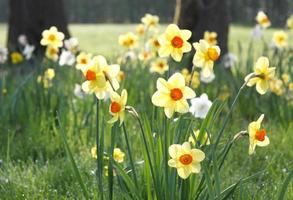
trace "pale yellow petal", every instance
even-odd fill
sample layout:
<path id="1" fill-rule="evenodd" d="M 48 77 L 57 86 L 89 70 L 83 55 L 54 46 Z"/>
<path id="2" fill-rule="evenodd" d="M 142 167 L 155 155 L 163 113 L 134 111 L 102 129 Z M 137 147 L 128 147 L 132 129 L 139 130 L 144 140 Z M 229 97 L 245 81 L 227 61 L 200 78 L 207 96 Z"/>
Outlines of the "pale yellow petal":
<path id="1" fill-rule="evenodd" d="M 181 167 L 177 169 L 177 172 L 179 176 L 183 179 L 187 179 L 191 173 L 192 172 L 192 168 L 190 167 Z"/>
<path id="2" fill-rule="evenodd" d="M 205 158 L 205 153 L 202 151 L 198 149 L 192 149 L 191 152 L 193 159 L 195 162 L 200 162 L 204 160 Z"/>
<path id="3" fill-rule="evenodd" d="M 164 107 L 164 112 L 167 117 L 170 118 L 173 116 L 174 112 L 175 111 L 173 107 L 166 107 L 165 109 Z"/>
<path id="4" fill-rule="evenodd" d="M 169 147 L 168 152 L 169 150 L 169 156 L 170 154 L 171 158 L 177 158 L 178 157 L 178 153 L 180 153 L 181 145 L 177 144 L 173 144 Z"/>
<path id="5" fill-rule="evenodd" d="M 269 83 L 265 80 L 260 80 L 262 81 L 258 81 L 256 84 L 256 89 L 258 93 L 262 95 L 266 93 L 269 87 Z"/>

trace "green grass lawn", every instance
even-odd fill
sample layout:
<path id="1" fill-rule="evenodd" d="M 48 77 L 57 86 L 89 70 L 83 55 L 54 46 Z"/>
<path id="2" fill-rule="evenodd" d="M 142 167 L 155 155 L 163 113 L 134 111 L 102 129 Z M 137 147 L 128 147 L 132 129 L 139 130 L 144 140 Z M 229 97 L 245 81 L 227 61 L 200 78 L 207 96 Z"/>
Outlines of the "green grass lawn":
<path id="1" fill-rule="evenodd" d="M 2 66 L 9 72 L 5 80 L 1 78 L 1 84 L 6 83 L 7 92 L 6 96 L 0 95 L 0 161 L 0 199 L 83 199 L 81 188 L 69 162 L 62 140 L 60 130 L 61 124 L 55 119 L 58 111 L 71 150 L 87 190 L 94 199 L 98 198 L 98 184 L 95 174 L 96 162 L 91 156 L 91 149 L 95 144 L 96 124 L 96 111 L 94 99 L 90 96 L 84 99 L 76 98 L 73 93 L 74 83 L 83 83 L 84 77 L 73 67 L 60 67 L 55 63 L 44 59 L 17 65 Z M 191 180 L 198 185 L 203 173 L 211 173 L 213 180 L 220 179 L 220 191 L 240 180 L 260 172 L 257 176 L 241 183 L 235 191 L 234 199 L 277 199 L 281 186 L 293 165 L 293 152 L 292 148 L 293 140 L 293 106 L 291 96 L 278 96 L 272 93 L 259 95 L 254 88 L 245 87 L 236 104 L 219 144 L 219 151 L 224 152 L 224 146 L 239 131 L 246 130 L 249 123 L 256 120 L 263 112 L 265 116 L 264 125 L 272 142 L 266 147 L 257 147 L 256 154 L 252 156 L 248 156 L 248 137 L 244 137 L 238 140 L 231 147 L 231 151 L 228 155 L 218 176 L 212 170 L 214 165 L 205 166 L 210 168 L 198 175 L 193 176 Z M 208 122 L 212 124 L 207 129 L 211 135 L 212 143 L 223 124 L 233 100 L 242 84 L 245 76 L 252 71 L 252 67 L 257 57 L 261 56 L 263 51 L 263 41 L 254 42 L 254 52 L 247 53 L 247 48 L 250 41 L 251 27 L 232 25 L 230 29 L 229 40 L 230 51 L 238 55 L 239 61 L 231 73 L 223 68 L 220 63 L 215 66 L 216 79 L 212 83 L 206 84 L 202 83 L 195 91 L 198 97 L 203 93 L 207 93 L 212 102 L 226 91 L 232 96 L 223 104 L 222 111 Z M 149 64 L 138 61 L 121 64 L 121 69 L 125 70 L 126 80 L 121 82 L 121 87 L 128 90 L 128 104 L 135 107 L 143 119 L 143 126 L 152 149 L 154 164 L 166 193 L 170 192 L 163 179 L 162 149 L 164 116 L 163 109 L 154 107 L 151 102 L 151 95 L 155 92 L 156 82 L 159 75 L 149 73 Z M 118 36 L 128 31 L 133 31 L 136 25 L 106 24 L 73 24 L 69 26 L 71 35 L 78 38 L 82 50 L 112 58 L 123 50 L 118 44 Z M 127 114 L 126 125 L 133 150 L 137 168 L 139 172 L 139 189 L 145 195 L 153 192 L 150 175 L 150 171 L 146 162 L 140 162 L 146 158 L 137 121 L 131 115 Z M 178 141 L 183 141 L 190 134 L 189 125 L 199 128 L 204 122 L 199 119 L 193 119 L 190 114 L 185 114 L 176 121 L 170 120 L 169 134 L 178 136 Z M 125 178 L 130 174 L 129 169 L 129 158 L 127 153 L 124 164 L 120 164 L 128 173 L 115 177 L 114 192 L 115 199 L 129 199 L 128 183 Z M 277 76 L 286 71 L 293 80 L 292 65 L 292 54 L 277 54 L 270 52 L 268 56 L 272 66 L 277 66 Z M 100 101 L 100 111 L 102 117 L 105 139 L 105 152 L 109 152 L 110 147 L 111 127 L 106 121 L 110 119 L 109 108 L 109 102 Z M 37 83 L 37 75 L 42 75 L 47 67 L 55 67 L 56 75 L 53 81 L 53 87 L 47 90 Z M 116 137 L 116 146 L 121 148 L 126 154 L 126 146 L 122 130 L 118 129 Z M 0 23 L 0 46 L 5 44 L 7 26 Z M 265 32 L 265 40 L 270 44 L 272 34 L 277 29 L 270 29 Z M 287 200 L 293 199 L 293 189 L 292 184 L 288 186 Z M 104 175 L 104 193 L 108 195 L 108 176 Z M 182 183 L 177 189 L 182 197 L 187 186 Z M 171 72 L 177 71 L 180 66 L 171 61 Z M 293 44 L 293 33 L 289 33 L 289 44 Z M 208 185 L 203 191 L 207 193 L 214 188 Z M 217 153 L 213 159 L 220 159 L 223 154 Z M 243 48 L 242 52 L 238 52 L 238 41 Z M 169 170 L 170 174 L 176 175 L 174 168 Z M 25 69 L 31 66 L 34 72 Z M 205 151 L 212 147 L 204 147 Z M 219 184 L 212 181 L 212 185 Z M 193 189 L 192 184 L 189 189 Z"/>
<path id="2" fill-rule="evenodd" d="M 116 53 L 122 49 L 118 44 L 118 36 L 126 32 L 135 30 L 135 25 L 129 24 L 72 24 L 69 28 L 72 36 L 79 38 L 81 49 L 93 53 L 100 54 L 108 56 L 112 56 L 113 52 Z M 252 27 L 246 27 L 237 25 L 233 25 L 230 27 L 229 38 L 229 43 L 230 51 L 233 52 L 237 51 L 237 44 L 238 40 L 242 44 L 244 49 L 246 49 L 249 43 L 251 36 Z M 7 30 L 7 26 L 3 24 L 0 24 L 0 45 L 6 44 Z M 264 37 L 266 41 L 270 42 L 274 31 L 279 29 L 269 29 L 265 31 Z M 293 34 L 292 31 L 289 35 L 289 43 L 293 44 Z M 257 46 L 260 42 L 259 41 L 255 43 Z M 164 26 L 160 28 L 163 32 Z"/>

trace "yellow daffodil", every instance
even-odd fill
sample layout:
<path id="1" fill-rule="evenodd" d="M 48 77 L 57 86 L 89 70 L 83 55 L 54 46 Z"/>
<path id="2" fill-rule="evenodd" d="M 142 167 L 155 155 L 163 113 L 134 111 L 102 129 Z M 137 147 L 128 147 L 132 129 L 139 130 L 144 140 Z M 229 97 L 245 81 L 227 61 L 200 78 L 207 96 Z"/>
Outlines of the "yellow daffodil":
<path id="1" fill-rule="evenodd" d="M 121 149 L 117 148 L 114 148 L 113 154 L 113 158 L 117 163 L 121 163 L 124 162 L 125 153 L 122 152 Z"/>
<path id="2" fill-rule="evenodd" d="M 151 48 L 154 53 L 157 53 L 160 47 L 160 44 L 157 37 L 152 37 L 149 41 L 148 43 L 150 44 Z"/>
<path id="3" fill-rule="evenodd" d="M 293 15 L 291 15 L 287 20 L 287 27 L 291 29 L 292 31 L 293 29 Z"/>
<path id="4" fill-rule="evenodd" d="M 166 59 L 160 58 L 157 59 L 151 63 L 151 65 L 150 72 L 153 73 L 155 72 L 161 74 L 161 75 L 165 73 L 167 70 L 168 72 L 169 66 Z"/>
<path id="5" fill-rule="evenodd" d="M 55 77 L 55 70 L 53 68 L 49 68 L 45 71 L 44 76 L 44 78 L 51 80 Z"/>
<path id="6" fill-rule="evenodd" d="M 82 69 L 84 68 L 90 63 L 92 55 L 90 54 L 84 53 L 86 52 L 82 52 L 77 56 L 76 61 L 76 69 Z"/>
<path id="7" fill-rule="evenodd" d="M 263 147 L 269 145 L 270 142 L 269 139 L 266 134 L 266 129 L 261 129 L 261 124 L 265 115 L 262 114 L 257 121 L 254 121 L 249 124 L 248 129 L 250 145 L 249 146 L 249 152 L 250 156 L 255 150 L 255 147 L 258 146 Z"/>
<path id="8" fill-rule="evenodd" d="M 269 87 L 269 81 L 273 79 L 275 72 L 275 68 L 273 67 L 269 67 L 269 61 L 267 57 L 260 57 L 255 64 L 254 69 L 254 73 L 252 73 L 246 76 L 245 78 L 245 82 L 247 82 L 247 86 L 251 87 L 255 85 L 256 85 L 256 89 L 258 93 L 262 95 L 266 93 Z"/>
<path id="9" fill-rule="evenodd" d="M 279 79 L 275 79 L 277 78 L 273 79 L 270 82 L 270 90 L 277 95 L 280 96 L 285 92 L 284 89 L 283 85 L 283 81 Z"/>
<path id="10" fill-rule="evenodd" d="M 158 25 L 159 21 L 159 17 L 155 15 L 147 14 L 145 16 L 141 18 L 141 22 L 148 28 L 152 29 L 156 27 Z"/>
<path id="11" fill-rule="evenodd" d="M 284 84 L 288 84 L 290 81 L 290 75 L 286 73 L 283 73 L 285 74 L 281 74 L 283 75 L 281 76 L 284 83 Z"/>
<path id="12" fill-rule="evenodd" d="M 293 91 L 293 83 L 289 83 L 288 87 L 290 91 Z"/>
<path id="13" fill-rule="evenodd" d="M 263 28 L 268 28 L 271 24 L 271 23 L 268 17 L 263 11 L 259 11 L 257 14 L 256 19 L 257 23 Z"/>
<path id="14" fill-rule="evenodd" d="M 200 76 L 199 72 L 195 71 L 194 71 L 191 83 L 191 87 L 194 88 L 198 88 L 200 84 Z M 186 84 L 188 85 L 190 81 L 191 77 L 191 75 L 188 70 L 188 69 L 185 68 L 181 70 L 181 72 L 183 75 L 185 79 Z"/>
<path id="15" fill-rule="evenodd" d="M 121 45 L 128 48 L 128 49 L 132 49 L 136 47 L 138 43 L 137 40 L 138 40 L 137 36 L 133 33 L 131 32 L 129 32 L 123 35 L 120 35 L 118 40 L 120 45 Z"/>
<path id="16" fill-rule="evenodd" d="M 170 55 L 175 61 L 179 62 L 182 58 L 184 53 L 191 51 L 191 44 L 187 41 L 191 36 L 191 31 L 187 30 L 180 30 L 178 26 L 174 24 L 170 24 L 162 35 L 159 36 L 158 40 L 160 44 L 160 47 L 158 51 L 160 57 L 166 57 Z"/>
<path id="17" fill-rule="evenodd" d="M 196 52 L 193 59 L 193 65 L 197 67 L 202 68 L 202 72 L 204 76 L 208 77 L 213 71 L 214 62 L 219 59 L 220 53 L 220 49 L 219 47 L 214 45 L 210 45 L 206 40 L 200 40 L 199 42 L 193 43 L 194 49 L 195 47 Z"/>
<path id="18" fill-rule="evenodd" d="M 93 58 L 90 63 L 86 68 L 82 69 L 82 71 L 86 79 L 86 81 L 82 84 L 82 88 L 84 92 L 89 93 L 95 93 L 96 97 L 99 99 L 104 99 L 106 92 L 109 92 L 113 90 L 112 85 L 116 91 L 119 87 L 119 83 L 117 79 L 118 74 L 120 70 L 120 66 L 116 64 L 112 65 L 108 65 L 106 59 L 102 56 L 100 55 Z"/>
<path id="19" fill-rule="evenodd" d="M 23 62 L 24 58 L 22 54 L 18 52 L 12 52 L 10 56 L 11 56 L 11 60 L 12 64 L 18 64 L 22 62 Z"/>
<path id="20" fill-rule="evenodd" d="M 287 34 L 283 31 L 276 31 L 275 33 L 274 31 L 273 38 L 273 43 L 277 48 L 281 49 L 287 46 L 287 38 L 288 38 Z"/>
<path id="21" fill-rule="evenodd" d="M 58 59 L 58 54 L 59 50 L 58 47 L 52 46 L 47 46 L 45 55 L 46 55 L 47 58 L 53 60 L 53 61 L 57 61 Z"/>
<path id="22" fill-rule="evenodd" d="M 44 30 L 42 33 L 41 45 L 46 46 L 62 47 L 63 45 L 64 34 L 62 32 L 58 32 L 57 28 L 54 26 L 53 26 L 48 30 Z"/>
<path id="23" fill-rule="evenodd" d="M 91 152 L 92 158 L 97 159 L 97 147 L 95 146 L 91 148 Z"/>
<path id="24" fill-rule="evenodd" d="M 191 173 L 200 173 L 201 167 L 199 163 L 205 159 L 205 153 L 202 151 L 198 149 L 191 149 L 190 142 L 186 142 L 181 145 L 179 144 L 174 144 L 169 147 L 169 154 L 172 158 L 168 161 L 168 165 L 177 169 L 177 172 L 179 176 L 183 179 L 187 179 Z"/>
<path id="25" fill-rule="evenodd" d="M 140 60 L 145 62 L 151 59 L 152 55 L 152 53 L 151 52 L 146 50 L 142 50 L 139 54 L 138 57 Z"/>
<path id="26" fill-rule="evenodd" d="M 119 120 L 120 120 L 120 126 L 123 122 L 125 117 L 125 108 L 127 101 L 127 92 L 124 88 L 121 93 L 121 96 L 115 92 L 114 91 L 110 93 L 111 105 L 110 103 L 109 110 L 110 114 L 114 117 L 107 122 L 111 123 L 114 123 Z"/>
<path id="27" fill-rule="evenodd" d="M 196 140 L 195 141 L 193 135 L 190 136 L 188 140 L 189 142 L 195 146 L 196 144 L 196 142 L 198 139 L 200 131 L 199 129 L 196 130 L 193 132 Z M 199 143 L 206 145 L 210 145 L 210 140 L 209 140 L 207 132 L 205 132 L 203 138 L 201 139 L 204 141 Z"/>
<path id="28" fill-rule="evenodd" d="M 164 111 L 166 116 L 169 118 L 173 117 L 174 112 L 185 113 L 189 111 L 189 105 L 186 99 L 190 99 L 195 97 L 195 92 L 190 88 L 186 86 L 185 85 L 185 80 L 183 75 L 179 73 L 175 73 L 167 81 L 163 78 L 159 78 L 157 81 L 157 91 L 153 94 L 152 99 L 152 103 L 156 106 L 160 107 L 164 107 Z"/>
<path id="29" fill-rule="evenodd" d="M 145 26 L 142 24 L 140 24 L 136 26 L 136 33 L 139 37 L 140 36 L 144 35 L 145 31 Z"/>
<path id="30" fill-rule="evenodd" d="M 119 71 L 118 76 L 118 81 L 120 82 L 124 80 L 125 80 L 125 73 L 123 71 Z"/>
<path id="31" fill-rule="evenodd" d="M 211 45 L 216 45 L 217 43 L 217 34 L 218 33 L 214 32 L 205 31 L 204 34 L 204 40 L 205 40 Z"/>

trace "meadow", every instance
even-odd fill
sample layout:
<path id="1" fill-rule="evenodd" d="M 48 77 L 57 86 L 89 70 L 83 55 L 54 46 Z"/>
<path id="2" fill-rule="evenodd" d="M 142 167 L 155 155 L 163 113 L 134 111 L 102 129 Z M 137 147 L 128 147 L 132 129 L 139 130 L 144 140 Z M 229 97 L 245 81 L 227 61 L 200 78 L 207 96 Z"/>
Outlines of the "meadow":
<path id="1" fill-rule="evenodd" d="M 293 156 L 292 146 L 293 142 L 293 106 L 292 91 L 281 95 L 270 92 L 260 96 L 253 87 L 244 87 L 234 105 L 233 101 L 244 81 L 244 77 L 251 72 L 258 57 L 263 56 L 269 57 L 271 66 L 275 66 L 279 79 L 286 72 L 293 79 L 292 65 L 293 61 L 292 50 L 287 53 L 276 52 L 269 49 L 273 34 L 277 29 L 271 28 L 265 31 L 263 40 L 253 41 L 251 37 L 252 28 L 238 25 L 231 25 L 229 36 L 229 50 L 239 58 L 230 72 L 220 62 L 214 67 L 216 78 L 212 83 L 202 83 L 194 89 L 197 97 L 204 93 L 208 94 L 209 99 L 214 102 L 212 109 L 204 120 L 192 118 L 192 114 L 178 115 L 167 121 L 162 110 L 152 105 L 151 98 L 156 89 L 156 81 L 161 75 L 149 73 L 149 63 L 141 61 L 123 62 L 120 65 L 125 74 L 125 79 L 120 82 L 120 88 L 127 88 L 128 96 L 127 105 L 133 106 L 139 114 L 141 122 L 137 122 L 136 113 L 130 110 L 123 126 L 109 124 L 109 102 L 100 100 L 98 112 L 96 100 L 91 94 L 82 99 L 76 97 L 73 92 L 76 83 L 81 84 L 84 80 L 83 74 L 72 66 L 58 66 L 54 62 L 36 58 L 36 60 L 14 65 L 10 64 L 4 67 L 8 72 L 1 81 L 1 86 L 5 85 L 7 93 L 0 95 L 0 199 L 85 199 L 84 186 L 91 199 L 101 199 L 101 190 L 105 199 L 125 199 L 279 199 L 282 193 L 286 199 L 293 199 L 293 184 L 285 181 L 287 177 L 292 176 Z M 181 144 L 188 139 L 191 126 L 209 132 L 212 145 L 200 148 L 208 152 L 206 161 L 202 165 L 202 173 L 193 175 L 185 182 L 178 178 L 173 168 L 165 168 L 165 155 L 163 155 L 165 142 L 169 145 L 173 144 L 173 140 Z M 126 50 L 118 44 L 118 36 L 126 32 L 135 30 L 135 25 L 107 24 L 89 25 L 73 24 L 69 26 L 72 36 L 78 38 L 80 50 L 107 57 L 108 63 L 116 63 L 118 58 Z M 234 143 L 233 136 L 246 129 L 249 123 L 257 120 L 261 113 L 265 114 L 264 124 L 270 139 L 270 144 L 263 148 L 257 147 L 255 155 L 248 155 L 249 137 L 242 137 Z M 96 144 L 96 116 L 99 115 L 101 153 L 98 149 L 98 157 L 109 157 L 97 163 L 99 167 L 111 162 L 101 175 L 96 169 L 97 161 L 92 157 L 91 150 Z M 55 68 L 55 77 L 51 88 L 45 89 L 37 82 L 37 78 L 49 67 Z M 110 153 L 116 145 L 125 152 L 125 162 L 115 164 Z M 128 134 L 135 167 L 137 171 L 137 180 L 133 180 L 132 165 L 128 153 L 128 145 L 125 140 L 124 135 Z M 170 74 L 182 70 L 184 66 L 170 60 Z M 6 25 L 0 24 L 0 44 L 6 44 Z M 144 146 L 149 146 L 150 155 L 157 179 L 153 179 L 147 151 Z M 293 31 L 287 33 L 289 46 L 293 44 Z M 164 132 L 170 132 L 170 138 L 164 138 Z M 160 32 L 164 31 L 168 25 L 161 25 Z M 141 134 L 143 128 L 148 145 Z M 169 173 L 169 179 L 165 180 L 165 175 Z M 282 189 L 286 184 L 286 194 Z M 220 133 L 218 144 L 214 145 L 218 138 Z M 105 186 L 101 187 L 101 178 Z"/>

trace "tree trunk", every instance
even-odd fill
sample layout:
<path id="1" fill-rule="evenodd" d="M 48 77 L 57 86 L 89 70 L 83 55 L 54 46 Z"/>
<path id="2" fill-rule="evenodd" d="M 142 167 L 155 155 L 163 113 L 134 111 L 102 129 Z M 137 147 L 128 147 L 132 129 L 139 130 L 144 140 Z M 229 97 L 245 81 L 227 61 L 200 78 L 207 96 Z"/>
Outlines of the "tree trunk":
<path id="1" fill-rule="evenodd" d="M 228 0 L 182 0 L 181 5 L 179 23 L 179 27 L 182 28 L 188 29 L 192 31 L 192 36 L 191 41 L 196 42 L 202 39 L 205 31 L 212 31 L 217 32 L 218 36 L 218 44 L 221 49 L 221 54 L 223 55 L 228 52 L 228 32 L 230 19 L 229 8 Z"/>
<path id="2" fill-rule="evenodd" d="M 70 36 L 69 32 L 67 28 L 67 21 L 65 15 L 64 8 L 62 0 L 9 0 L 9 23 L 8 44 L 8 48 L 13 50 L 17 48 L 19 35 L 24 34 L 27 38 L 30 44 L 36 46 L 37 50 L 42 49 L 40 45 L 41 35 L 42 31 L 52 26 L 57 26 L 58 30 L 64 33 L 67 38 Z"/>

